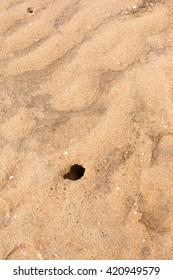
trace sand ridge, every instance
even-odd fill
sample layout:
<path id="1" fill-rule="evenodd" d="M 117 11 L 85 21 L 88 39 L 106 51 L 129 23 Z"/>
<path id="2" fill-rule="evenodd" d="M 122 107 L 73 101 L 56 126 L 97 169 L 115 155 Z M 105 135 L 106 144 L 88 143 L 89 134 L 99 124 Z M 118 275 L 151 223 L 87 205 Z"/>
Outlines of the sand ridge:
<path id="1" fill-rule="evenodd" d="M 148 0 L 63 0 L 31 0 L 25 1 L 9 0 L 0 2 L 0 25 L 1 29 L 0 42 L 1 47 L 0 56 L 1 67 L 0 140 L 0 259 L 172 259 L 173 222 L 172 218 L 173 202 L 173 178 L 172 174 L 173 124 L 172 95 L 173 57 L 172 53 L 173 31 L 173 4 L 171 0 L 160 1 Z M 85 168 L 85 174 L 78 180 L 70 180 L 63 176 L 69 172 L 71 167 L 76 164 Z"/>

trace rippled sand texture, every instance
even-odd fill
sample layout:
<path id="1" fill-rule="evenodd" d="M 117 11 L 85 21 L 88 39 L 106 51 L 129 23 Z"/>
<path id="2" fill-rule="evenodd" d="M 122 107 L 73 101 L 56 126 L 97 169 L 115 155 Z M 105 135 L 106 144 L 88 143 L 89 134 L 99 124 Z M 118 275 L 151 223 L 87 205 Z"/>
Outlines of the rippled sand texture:
<path id="1" fill-rule="evenodd" d="M 1 67 L 0 116 L 0 259 L 173 259 L 173 24 L 173 1 L 142 0 L 27 0 L 0 0 L 0 25 L 1 29 L 0 40 L 1 49 L 0 56 Z M 85 169 L 84 176 L 77 180 L 64 179 L 73 164 L 82 165 Z"/>

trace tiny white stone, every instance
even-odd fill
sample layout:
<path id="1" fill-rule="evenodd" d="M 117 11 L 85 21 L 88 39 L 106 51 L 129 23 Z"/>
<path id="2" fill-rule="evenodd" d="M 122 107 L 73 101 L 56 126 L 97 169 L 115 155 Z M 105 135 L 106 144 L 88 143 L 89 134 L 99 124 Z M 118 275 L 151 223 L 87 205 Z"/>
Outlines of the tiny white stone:
<path id="1" fill-rule="evenodd" d="M 107 162 L 107 159 L 103 160 L 106 162 Z"/>
<path id="2" fill-rule="evenodd" d="M 116 187 L 116 190 L 120 190 L 120 188 L 118 187 Z"/>
<path id="3" fill-rule="evenodd" d="M 43 258 L 41 254 L 42 253 L 39 253 L 37 254 L 40 260 L 44 259 Z"/>
<path id="4" fill-rule="evenodd" d="M 136 216 L 137 212 L 136 211 L 133 212 Z"/>
<path id="5" fill-rule="evenodd" d="M 64 152 L 64 155 L 67 155 L 68 153 L 68 151 L 66 149 Z"/>
<path id="6" fill-rule="evenodd" d="M 136 206 L 137 204 L 135 201 L 134 205 Z"/>
<path id="7" fill-rule="evenodd" d="M 137 5 L 133 5 L 132 8 L 135 9 L 137 8 Z"/>
<path id="8" fill-rule="evenodd" d="M 144 156 L 144 153 L 142 153 L 142 156 Z"/>
<path id="9" fill-rule="evenodd" d="M 9 180 L 13 180 L 14 178 L 14 176 L 9 176 Z"/>
<path id="10" fill-rule="evenodd" d="M 8 169 L 6 168 L 8 167 L 4 167 L 4 170 Z"/>
<path id="11" fill-rule="evenodd" d="M 27 24 L 30 26 L 33 24 L 31 22 Z"/>
<path id="12" fill-rule="evenodd" d="M 15 216 L 12 218 L 16 219 L 17 217 L 17 215 L 13 215 Z"/>
<path id="13" fill-rule="evenodd" d="M 142 242 L 145 242 L 145 239 L 142 239 Z"/>
<path id="14" fill-rule="evenodd" d="M 27 254 L 27 252 L 22 249 L 21 252 L 22 255 L 26 256 Z"/>
<path id="15" fill-rule="evenodd" d="M 36 41 L 37 42 L 41 39 L 38 38 L 34 40 Z"/>

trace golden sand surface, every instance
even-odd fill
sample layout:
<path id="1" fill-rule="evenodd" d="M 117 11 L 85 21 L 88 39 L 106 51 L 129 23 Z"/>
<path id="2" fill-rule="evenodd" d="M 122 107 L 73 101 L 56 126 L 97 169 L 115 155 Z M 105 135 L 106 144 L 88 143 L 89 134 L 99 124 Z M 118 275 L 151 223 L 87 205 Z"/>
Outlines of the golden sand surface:
<path id="1" fill-rule="evenodd" d="M 0 120 L 0 259 L 173 259 L 173 0 L 7 0 L 0 0 Z"/>

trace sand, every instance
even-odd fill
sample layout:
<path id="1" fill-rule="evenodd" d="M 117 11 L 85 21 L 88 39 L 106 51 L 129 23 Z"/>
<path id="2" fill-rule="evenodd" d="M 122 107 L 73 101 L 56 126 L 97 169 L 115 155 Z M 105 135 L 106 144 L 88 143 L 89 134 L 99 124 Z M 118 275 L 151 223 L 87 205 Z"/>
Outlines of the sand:
<path id="1" fill-rule="evenodd" d="M 0 259 L 162 259 L 173 259 L 173 68 L 173 0 L 167 0 L 62 0 L 0 0 L 0 7 L 0 61 L 1 65 L 0 70 L 0 203 Z"/>

